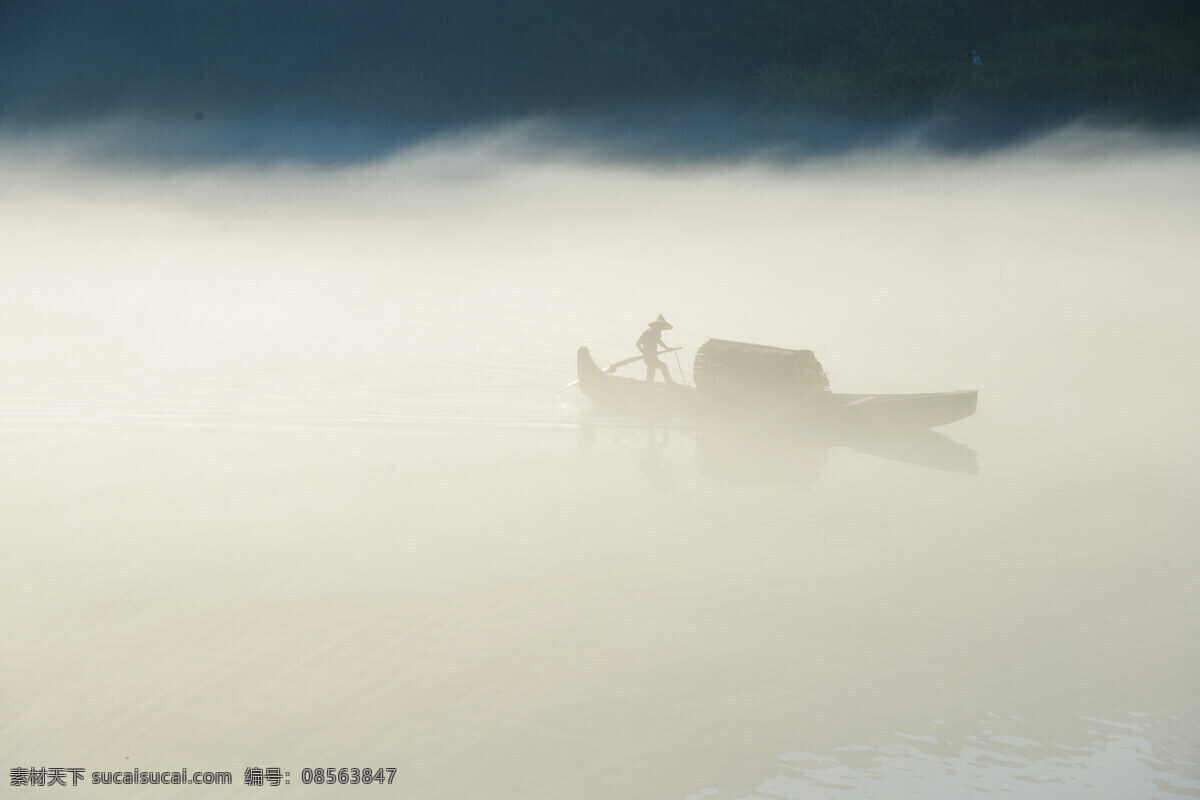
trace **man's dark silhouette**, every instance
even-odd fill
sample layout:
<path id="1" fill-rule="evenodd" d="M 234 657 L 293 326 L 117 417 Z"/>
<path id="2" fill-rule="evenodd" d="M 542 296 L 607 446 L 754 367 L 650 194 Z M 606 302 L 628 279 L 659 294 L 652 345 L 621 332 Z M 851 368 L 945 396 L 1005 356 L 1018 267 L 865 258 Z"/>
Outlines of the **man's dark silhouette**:
<path id="1" fill-rule="evenodd" d="M 659 347 L 667 348 L 661 339 L 663 330 L 670 330 L 674 327 L 666 321 L 661 313 L 657 319 L 649 323 L 646 331 L 638 338 L 636 345 L 639 351 L 644 355 L 647 368 L 646 382 L 652 385 L 655 379 L 656 370 L 661 370 L 667 383 L 672 383 L 673 381 L 667 367 L 658 359 Z"/>

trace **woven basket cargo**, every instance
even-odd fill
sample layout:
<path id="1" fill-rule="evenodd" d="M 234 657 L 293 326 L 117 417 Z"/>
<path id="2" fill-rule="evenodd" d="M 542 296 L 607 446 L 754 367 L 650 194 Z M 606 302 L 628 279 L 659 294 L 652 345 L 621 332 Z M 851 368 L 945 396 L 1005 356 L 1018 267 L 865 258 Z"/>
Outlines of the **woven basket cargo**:
<path id="1" fill-rule="evenodd" d="M 716 339 L 710 339 L 697 350 L 693 370 L 694 380 L 698 389 L 710 397 L 721 401 L 736 402 L 742 400 L 774 398 L 778 399 L 829 391 L 829 383 L 824 370 L 812 351 L 789 349 Z"/>

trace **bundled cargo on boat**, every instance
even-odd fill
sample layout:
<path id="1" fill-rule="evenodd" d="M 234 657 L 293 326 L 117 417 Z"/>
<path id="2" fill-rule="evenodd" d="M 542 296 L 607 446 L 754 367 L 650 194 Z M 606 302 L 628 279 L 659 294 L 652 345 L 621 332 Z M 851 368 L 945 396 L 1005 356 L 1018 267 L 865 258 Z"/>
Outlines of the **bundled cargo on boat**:
<path id="1" fill-rule="evenodd" d="M 695 357 L 693 373 L 696 386 L 701 392 L 719 402 L 735 402 L 745 399 L 782 399 L 828 392 L 830 388 L 826 373 L 812 351 L 790 349 L 711 338 L 699 348 Z"/>

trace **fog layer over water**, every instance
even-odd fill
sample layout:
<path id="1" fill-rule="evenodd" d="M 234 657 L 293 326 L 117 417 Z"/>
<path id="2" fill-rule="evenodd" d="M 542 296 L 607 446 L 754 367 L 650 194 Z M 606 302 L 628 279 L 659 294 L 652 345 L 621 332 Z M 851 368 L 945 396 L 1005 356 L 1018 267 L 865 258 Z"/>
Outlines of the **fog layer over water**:
<path id="1" fill-rule="evenodd" d="M 298 794 L 303 767 L 397 767 L 395 784 L 411 797 L 957 797 L 977 789 L 1051 797 L 1200 796 L 1200 543 L 1196 540 L 1200 366 L 1195 260 L 1200 248 L 1200 153 L 1130 140 L 1097 148 L 1078 130 L 1013 152 L 963 161 L 897 151 L 785 167 L 768 161 L 679 169 L 590 164 L 585 158 L 528 159 L 503 139 L 458 140 L 359 168 L 98 167 L 25 142 L 0 152 L 0 421 L 5 561 L 1 750 L 12 766 L 217 770 L 280 766 Z M 645 323 L 661 312 L 676 325 L 664 338 L 684 348 L 675 377 L 709 336 L 814 350 L 838 392 L 980 391 L 978 414 L 941 430 L 960 457 L 940 465 L 809 439 L 745 445 L 686 424 L 603 417 L 567 384 L 581 343 L 603 364 L 629 356 Z"/>

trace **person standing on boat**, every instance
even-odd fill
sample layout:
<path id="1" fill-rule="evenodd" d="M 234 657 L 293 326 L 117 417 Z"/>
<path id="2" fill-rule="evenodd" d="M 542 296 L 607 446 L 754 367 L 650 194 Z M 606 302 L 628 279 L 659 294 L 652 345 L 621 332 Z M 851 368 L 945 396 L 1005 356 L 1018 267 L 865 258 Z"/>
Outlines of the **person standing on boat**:
<path id="1" fill-rule="evenodd" d="M 646 380 L 648 384 L 653 384 L 656 376 L 656 371 L 661 370 L 667 383 L 674 383 L 666 365 L 658 359 L 660 345 L 665 350 L 666 346 L 662 339 L 662 331 L 674 329 L 672 325 L 660 314 L 657 319 L 649 323 L 646 331 L 641 334 L 636 343 L 638 350 L 643 354 L 647 367 L 647 375 Z"/>

